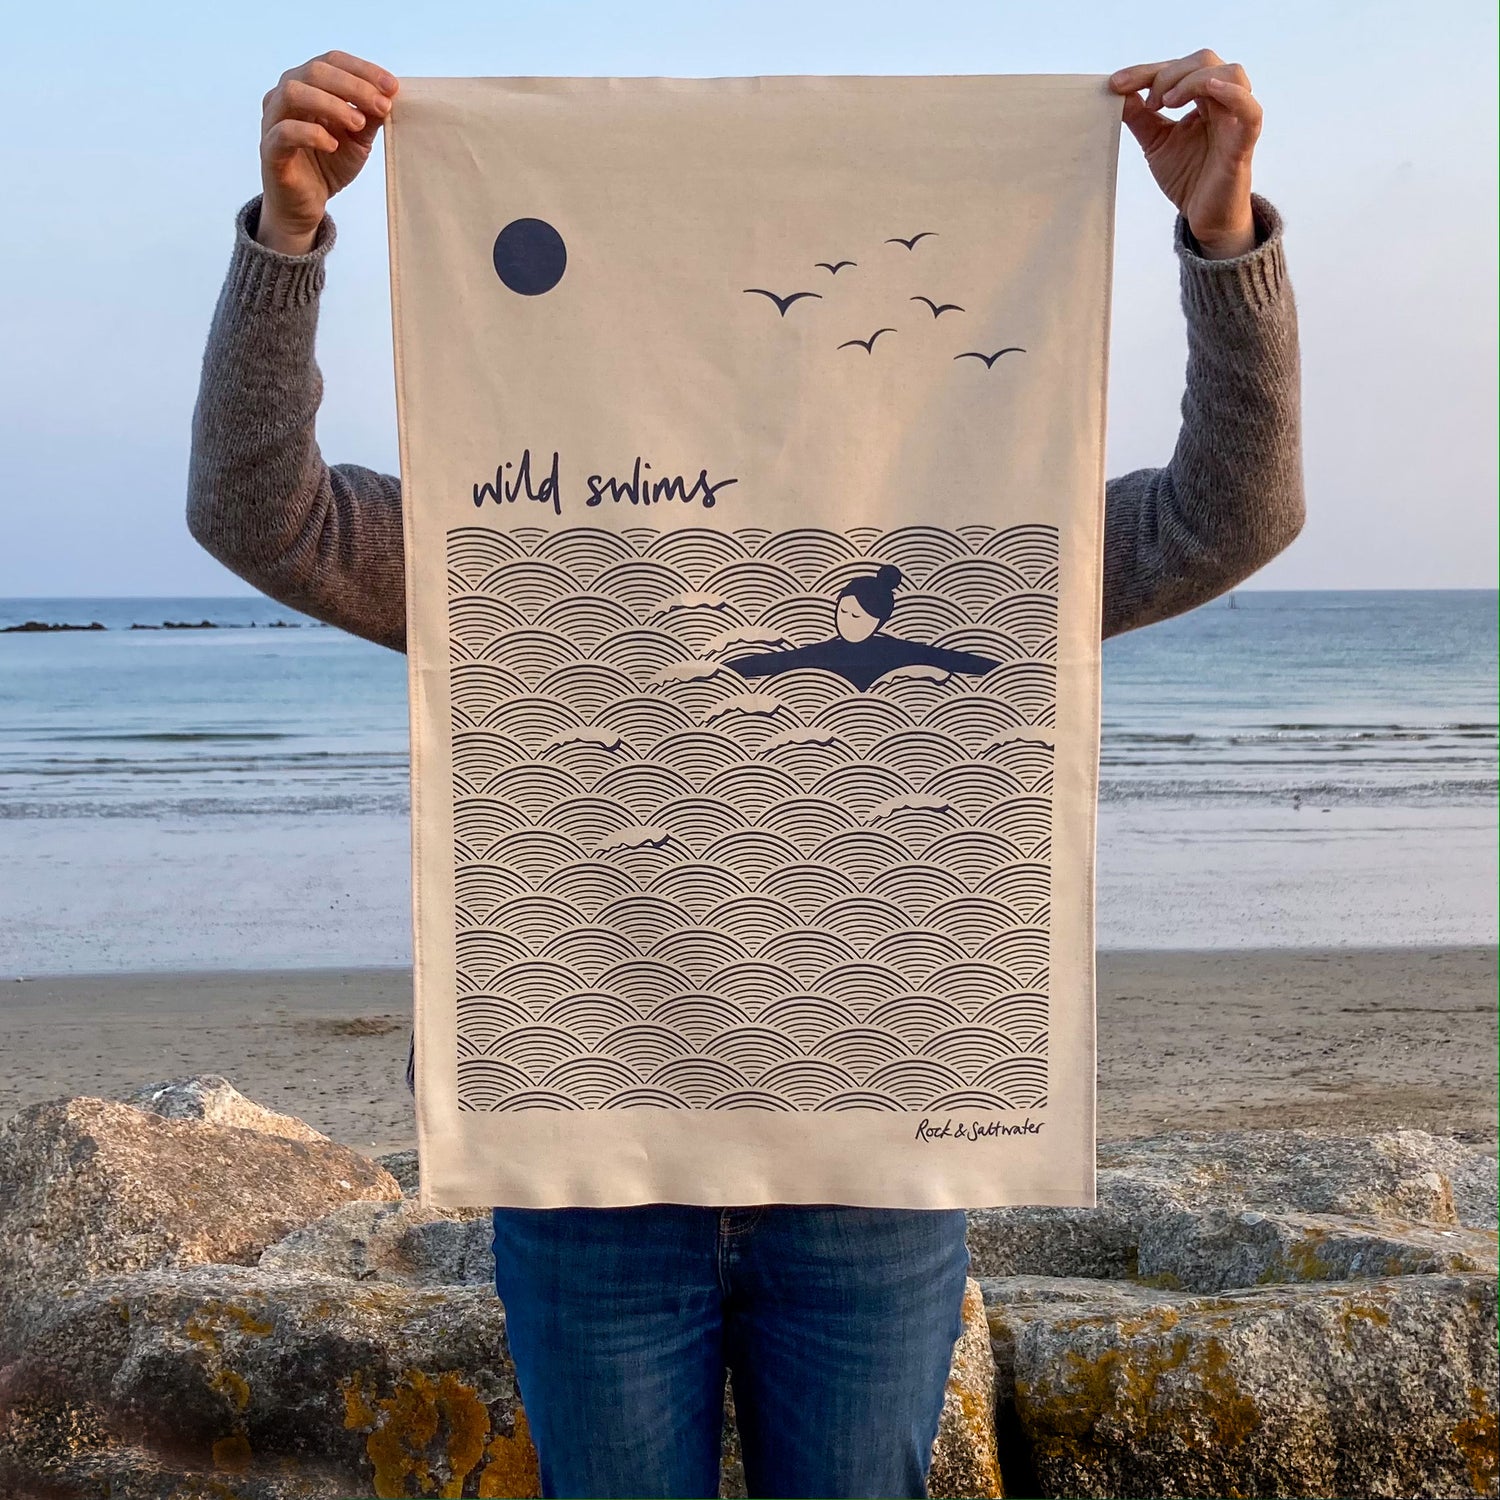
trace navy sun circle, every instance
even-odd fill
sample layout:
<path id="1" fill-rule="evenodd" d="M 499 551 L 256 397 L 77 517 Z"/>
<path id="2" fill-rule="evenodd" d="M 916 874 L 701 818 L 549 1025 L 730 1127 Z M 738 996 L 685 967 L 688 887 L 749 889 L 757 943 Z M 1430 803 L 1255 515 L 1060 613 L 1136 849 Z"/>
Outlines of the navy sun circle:
<path id="1" fill-rule="evenodd" d="M 567 264 L 567 250 L 561 235 L 554 226 L 537 218 L 520 218 L 506 225 L 496 238 L 493 249 L 493 262 L 499 279 L 507 288 L 521 295 L 535 296 L 552 290 L 562 278 Z"/>

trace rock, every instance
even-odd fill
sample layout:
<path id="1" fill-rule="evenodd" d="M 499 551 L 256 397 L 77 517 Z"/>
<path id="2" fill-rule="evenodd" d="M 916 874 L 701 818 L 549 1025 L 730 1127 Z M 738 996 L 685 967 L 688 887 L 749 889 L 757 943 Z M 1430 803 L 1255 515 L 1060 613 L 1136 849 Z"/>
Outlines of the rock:
<path id="1" fill-rule="evenodd" d="M 1101 1181 L 1098 1209 L 1031 1207 L 973 1210 L 968 1213 L 967 1241 L 973 1274 L 983 1277 L 1043 1276 L 1113 1279 L 1136 1275 L 1141 1222 L 1108 1201 L 1109 1184 Z"/>
<path id="2" fill-rule="evenodd" d="M 1219 1133 L 1191 1132 L 1101 1145 L 1098 1158 L 1101 1174 L 1126 1174 L 1144 1191 L 1179 1200 L 1183 1207 L 1248 1207 L 1270 1212 L 1328 1213 L 1370 1218 L 1393 1218 L 1451 1224 L 1458 1222 L 1446 1168 L 1454 1162 L 1456 1144 L 1420 1131 L 1387 1132 L 1369 1136 L 1340 1136 L 1302 1130 Z"/>
<path id="3" fill-rule="evenodd" d="M 743 1464 L 743 1453 L 738 1431 L 738 1423 L 734 1403 L 732 1380 L 726 1375 L 724 1394 L 724 1420 L 721 1435 L 719 1500 L 746 1500 L 748 1493 Z"/>
<path id="4" fill-rule="evenodd" d="M 424 1209 L 416 1200 L 417 1154 L 399 1151 L 375 1164 L 210 1076 L 159 1084 L 123 1102 L 64 1100 L 26 1110 L 0 1128 L 0 1359 L 0 1494 L 107 1500 L 328 1500 L 352 1494 L 537 1494 L 537 1471 L 495 1297 L 489 1211 Z M 928 1484 L 932 1496 L 1002 1495 L 1001 1468 L 1012 1493 L 1060 1495 L 1496 1495 L 1494 1157 L 1417 1131 L 1348 1139 L 1305 1130 L 1167 1136 L 1101 1147 L 1098 1209 L 976 1210 L 968 1222 L 972 1272 Z M 745 1495 L 731 1391 L 726 1390 L 722 1495 Z"/>
<path id="5" fill-rule="evenodd" d="M 1496 1156 L 1451 1138 L 1431 1137 L 1433 1165 L 1449 1179 L 1458 1222 L 1465 1227 L 1484 1229 L 1500 1229 L 1500 1163 Z"/>
<path id="6" fill-rule="evenodd" d="M 1210 1209 L 1161 1214 L 1141 1226 L 1137 1275 L 1161 1285 L 1203 1292 L 1258 1285 L 1497 1269 L 1496 1232 L 1388 1221 L 1378 1222 L 1331 1214 L 1267 1214 L 1251 1210 Z"/>
<path id="7" fill-rule="evenodd" d="M 1188 1299 L 1168 1290 L 1132 1282 L 1044 1276 L 1021 1276 L 997 1278 L 985 1277 L 977 1280 L 985 1307 L 992 1354 L 996 1368 L 997 1401 L 1002 1407 L 1014 1400 L 1015 1346 L 1019 1332 L 1033 1321 L 1069 1315 L 1072 1310 L 1085 1309 L 1090 1316 L 1132 1319 L 1153 1308 L 1176 1306 Z"/>
<path id="8" fill-rule="evenodd" d="M 1204 1298 L 1133 1285 L 1025 1278 L 984 1281 L 1002 1407 L 1010 1402 L 1036 1483 L 1025 1492 L 1052 1495 L 1493 1496 L 1496 1492 L 1496 1290 L 1493 1276 L 1472 1273 L 1269 1287 Z"/>
<path id="9" fill-rule="evenodd" d="M 238 1092 L 227 1079 L 217 1075 L 203 1075 L 191 1078 L 170 1081 L 146 1087 L 122 1101 L 168 1119 L 193 1120 L 222 1126 L 249 1129 L 289 1139 L 321 1142 L 329 1139 L 298 1118 L 269 1110 Z"/>
<path id="10" fill-rule="evenodd" d="M 106 628 L 102 623 L 95 621 L 88 624 L 60 623 L 44 622 L 30 619 L 22 623 L 0 627 L 0 633 L 23 633 L 57 631 L 100 631 Z"/>
<path id="11" fill-rule="evenodd" d="M 345 1203 L 265 1249 L 257 1262 L 263 1271 L 339 1276 L 359 1281 L 376 1280 L 409 1287 L 494 1284 L 491 1216 L 485 1212 L 424 1209 L 408 1198 L 393 1203 L 368 1201 Z"/>
<path id="12" fill-rule="evenodd" d="M 414 1148 L 387 1153 L 375 1159 L 388 1170 L 401 1186 L 403 1194 L 409 1197 L 417 1196 L 419 1189 L 419 1176 L 418 1153 Z"/>
<path id="13" fill-rule="evenodd" d="M 0 1351 L 13 1345 L 9 1327 L 20 1304 L 72 1282 L 117 1272 L 212 1262 L 253 1264 L 267 1245 L 348 1200 L 400 1198 L 398 1186 L 385 1170 L 352 1150 L 321 1139 L 305 1140 L 194 1119 L 171 1119 L 124 1104 L 95 1098 L 42 1103 L 19 1112 L 0 1128 Z"/>
<path id="14" fill-rule="evenodd" d="M 963 1332 L 956 1343 L 929 1474 L 928 1493 L 934 1497 L 1000 1497 L 1005 1495 L 996 1444 L 995 1421 L 996 1382 L 984 1297 L 978 1283 L 972 1277 L 967 1282 L 963 1306 Z"/>
<path id="15" fill-rule="evenodd" d="M 1369 1137 L 1345 1137 L 1293 1130 L 1228 1133 L 1187 1133 L 1100 1144 L 1096 1209 L 1015 1208 L 972 1211 L 969 1216 L 971 1267 L 976 1276 L 1043 1275 L 1108 1278 L 1140 1275 L 1141 1236 L 1147 1224 L 1187 1212 L 1217 1209 L 1278 1215 L 1338 1215 L 1364 1221 L 1393 1219 L 1442 1226 L 1494 1227 L 1494 1158 L 1474 1148 L 1418 1131 L 1389 1132 Z M 1456 1209 L 1454 1182 L 1462 1183 L 1463 1216 Z"/>
<path id="16" fill-rule="evenodd" d="M 490 1288 L 417 1289 L 290 1271 L 207 1266 L 101 1279 L 63 1293 L 28 1323 L 26 1353 L 0 1376 L 0 1492 L 25 1495 L 46 1486 L 85 1500 L 165 1500 L 166 1496 L 231 1495 L 250 1500 L 326 1500 L 353 1494 L 537 1495 L 539 1475 L 506 1344 L 503 1311 Z M 930 1493 L 936 1496 L 1000 1496 L 992 1425 L 994 1380 L 982 1294 L 971 1281 L 934 1455 Z M 723 1494 L 744 1495 L 730 1406 L 726 1422 Z"/>
<path id="17" fill-rule="evenodd" d="M 248 1500 L 449 1493 L 528 1496 L 540 1493 L 535 1460 L 506 1344 L 503 1312 L 492 1290 L 481 1288 L 414 1289 L 216 1265 L 103 1279 L 67 1291 L 29 1322 L 26 1353 L 0 1376 L 0 1493 L 31 1494 L 44 1487 L 85 1500 L 243 1495 Z"/>

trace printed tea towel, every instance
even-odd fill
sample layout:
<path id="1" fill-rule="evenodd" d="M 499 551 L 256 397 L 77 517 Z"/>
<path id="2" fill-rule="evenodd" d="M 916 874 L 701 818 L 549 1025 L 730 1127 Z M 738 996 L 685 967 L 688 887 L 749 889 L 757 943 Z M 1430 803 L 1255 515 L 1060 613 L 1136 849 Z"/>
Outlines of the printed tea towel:
<path id="1" fill-rule="evenodd" d="M 1094 1201 L 1094 852 L 1098 741 L 1104 398 L 1119 100 L 1094 76 L 403 80 L 386 142 L 409 615 L 418 1114 L 423 1202 L 436 1206 L 822 1203 L 921 1208 Z"/>

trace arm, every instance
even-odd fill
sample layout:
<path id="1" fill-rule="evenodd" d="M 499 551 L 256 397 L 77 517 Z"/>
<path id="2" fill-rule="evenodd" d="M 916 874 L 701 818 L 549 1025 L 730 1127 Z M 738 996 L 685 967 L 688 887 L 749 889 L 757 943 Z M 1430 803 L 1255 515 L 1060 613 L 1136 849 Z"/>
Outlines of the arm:
<path id="1" fill-rule="evenodd" d="M 767 651 L 726 660 L 724 664 L 744 677 L 760 677 L 778 674 L 808 663 L 816 664 L 816 658 L 824 653 L 822 649 L 827 643 L 819 643 L 813 647 L 790 647 Z"/>
<path id="2" fill-rule="evenodd" d="M 1245 253 L 1222 260 L 1203 256 L 1181 213 L 1174 234 L 1188 334 L 1188 361 L 1180 434 L 1170 462 L 1162 469 L 1142 469 L 1111 480 L 1106 487 L 1103 637 L 1180 614 L 1234 587 L 1289 545 L 1301 529 L 1305 515 L 1300 440 L 1300 366 L 1296 309 L 1286 269 L 1280 213 L 1265 199 L 1253 194 L 1257 244 Z"/>
<path id="3" fill-rule="evenodd" d="M 323 218 L 309 251 L 293 255 L 271 249 L 255 240 L 261 200 L 257 196 L 237 214 L 234 251 L 208 336 L 193 423 L 186 519 L 194 539 L 235 573 L 283 604 L 396 650 L 405 650 L 404 552 L 399 479 L 352 465 L 326 465 L 317 445 L 314 423 L 323 387 L 314 355 L 318 300 L 324 282 L 324 261 L 336 238 L 332 219 Z"/>
<path id="4" fill-rule="evenodd" d="M 398 480 L 352 465 L 326 466 L 315 439 L 315 419 L 323 388 L 314 353 L 318 301 L 335 232 L 326 210 L 328 199 L 353 181 L 367 161 L 399 86 L 395 77 L 369 61 L 333 50 L 285 72 L 263 99 L 260 149 L 262 192 L 237 214 L 234 250 L 207 341 L 193 419 L 186 520 L 193 537 L 230 569 L 278 601 L 396 650 L 405 649 L 404 544 Z"/>
<path id="5" fill-rule="evenodd" d="M 953 673 L 983 675 L 1001 665 L 999 661 L 974 653 L 917 641 L 905 641 L 905 653 L 912 665 L 927 665 Z"/>
<path id="6" fill-rule="evenodd" d="M 1270 202 L 1251 191 L 1251 166 L 1264 115 L 1243 67 L 1204 49 L 1188 56 L 1128 67 L 1111 76 L 1110 87 L 1123 96 L 1123 123 L 1133 134 L 1159 187 L 1178 210 L 1174 234 L 1188 334 L 1188 366 L 1179 439 L 1167 468 L 1135 471 L 1106 485 L 1102 636 L 1106 637 L 1181 613 L 1235 586 L 1290 544 L 1304 520 L 1300 433 L 1300 378 L 1296 312 L 1284 259 L 1281 218 Z M 1190 104 L 1191 111 L 1175 121 L 1161 112 Z"/>

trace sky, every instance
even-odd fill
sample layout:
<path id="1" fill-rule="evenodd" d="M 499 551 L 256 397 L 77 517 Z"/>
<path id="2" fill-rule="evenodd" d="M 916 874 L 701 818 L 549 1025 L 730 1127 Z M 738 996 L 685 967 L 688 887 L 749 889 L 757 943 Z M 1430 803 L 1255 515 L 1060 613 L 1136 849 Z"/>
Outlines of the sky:
<path id="1" fill-rule="evenodd" d="M 0 334 L 7 357 L 0 364 L 0 596 L 233 594 L 249 589 L 192 541 L 183 518 L 189 427 L 207 324 L 228 259 L 234 211 L 257 191 L 260 98 L 286 68 L 338 47 L 407 75 L 736 75 L 788 73 L 1102 73 L 1207 47 L 1245 67 L 1266 112 L 1253 183 L 1281 210 L 1301 332 L 1307 524 L 1301 537 L 1253 580 L 1268 588 L 1487 588 L 1496 586 L 1496 18 L 1489 0 L 1214 3 L 1073 4 L 762 0 L 751 3 L 342 3 L 264 0 L 252 6 L 49 4 L 9 13 L 0 75 Z M 1109 395 L 1108 472 L 1165 464 L 1177 435 L 1185 346 L 1171 238 L 1173 216 L 1128 132 L 1121 141 Z M 397 471 L 382 164 L 378 157 L 330 209 L 339 231 L 322 306 L 318 349 L 326 386 L 318 433 L 326 459 Z"/>

